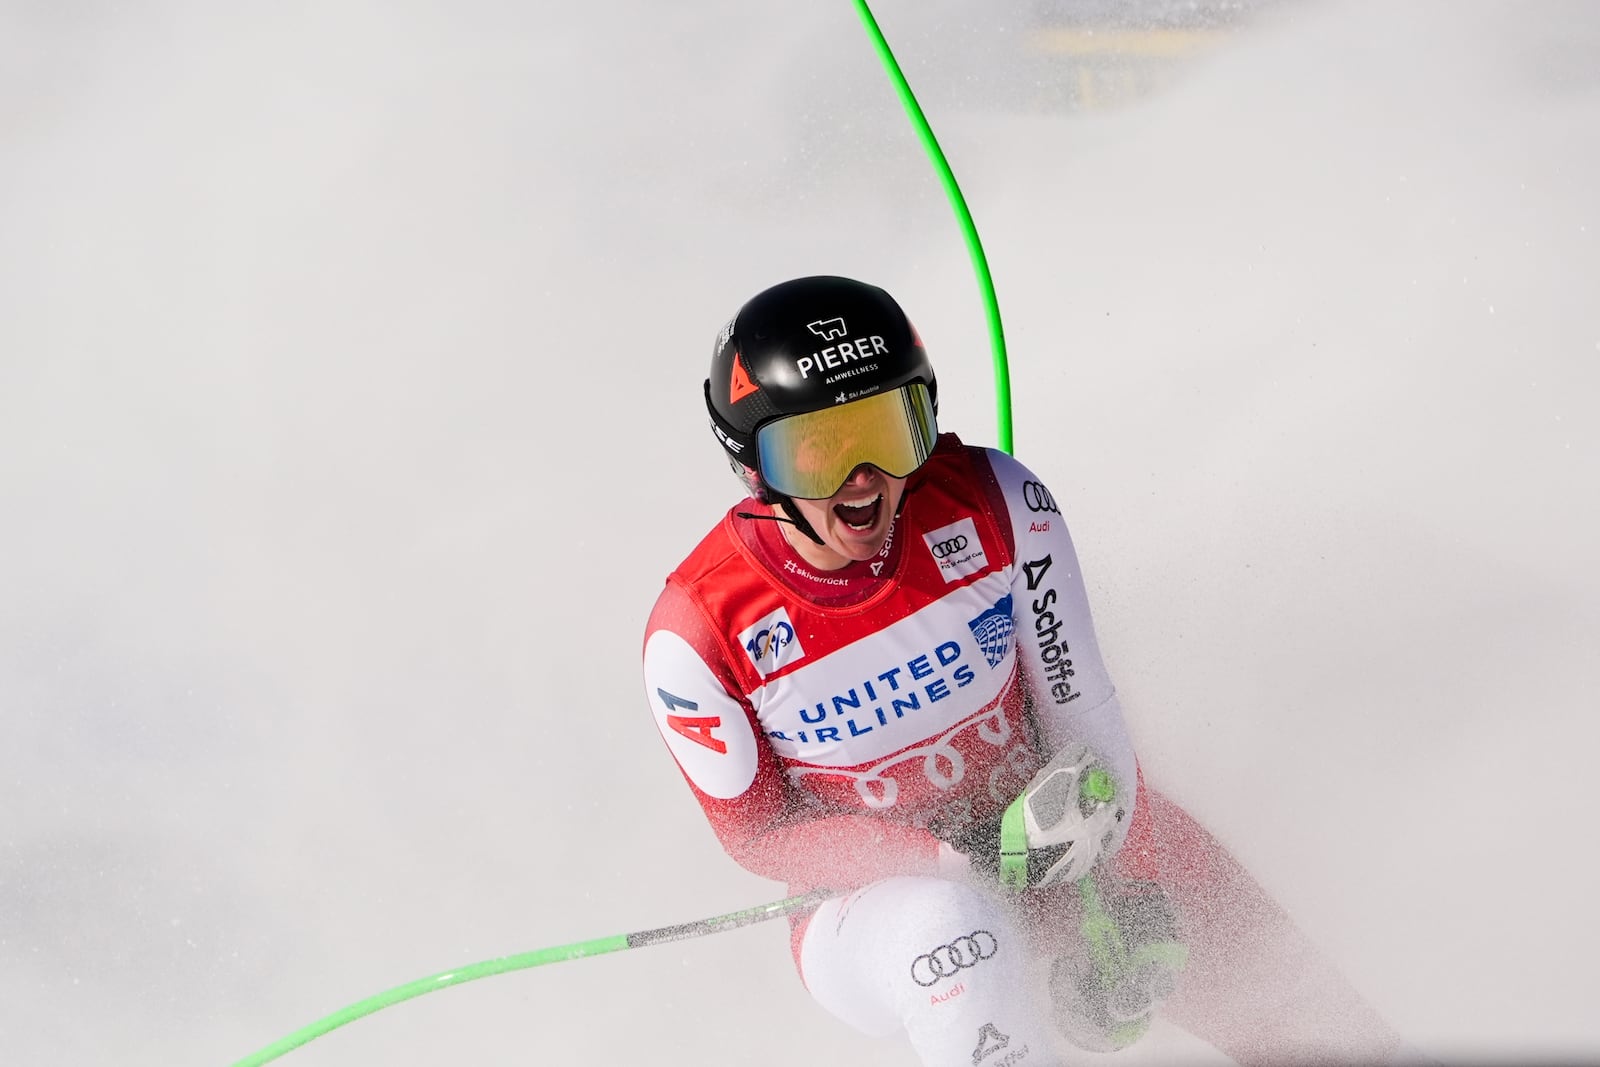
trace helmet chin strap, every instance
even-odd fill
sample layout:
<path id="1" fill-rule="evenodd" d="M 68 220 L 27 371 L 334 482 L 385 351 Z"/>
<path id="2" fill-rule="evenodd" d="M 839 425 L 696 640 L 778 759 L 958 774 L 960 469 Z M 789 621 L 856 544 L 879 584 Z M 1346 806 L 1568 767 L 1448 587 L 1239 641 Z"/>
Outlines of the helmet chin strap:
<path id="1" fill-rule="evenodd" d="M 769 520 L 792 525 L 818 546 L 825 547 L 825 543 L 810 524 L 800 513 L 790 497 L 773 494 L 768 497 L 769 502 L 782 509 L 787 517 L 741 512 L 736 513 L 737 517 L 754 520 Z"/>
<path id="2" fill-rule="evenodd" d="M 812 526 L 800 513 L 790 497 L 779 495 L 767 490 L 764 495 L 766 501 L 783 510 L 786 517 L 775 515 L 765 515 L 746 512 L 736 512 L 737 517 L 755 520 L 768 520 L 790 524 L 821 548 L 827 546 Z M 895 513 L 896 519 L 903 508 L 909 495 L 909 485 L 897 505 Z"/>
<path id="3" fill-rule="evenodd" d="M 785 513 L 788 517 L 788 521 L 797 529 L 817 545 L 825 547 L 825 543 L 812 526 L 801 514 L 790 497 L 782 496 L 777 498 L 776 503 Z"/>

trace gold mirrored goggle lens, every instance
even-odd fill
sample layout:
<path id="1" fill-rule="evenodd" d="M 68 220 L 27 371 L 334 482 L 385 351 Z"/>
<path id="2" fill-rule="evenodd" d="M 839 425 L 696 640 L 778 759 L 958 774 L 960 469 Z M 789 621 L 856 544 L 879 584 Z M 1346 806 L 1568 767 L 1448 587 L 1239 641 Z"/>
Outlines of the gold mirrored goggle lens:
<path id="1" fill-rule="evenodd" d="M 757 455 L 760 474 L 767 485 L 781 494 L 806 499 L 825 499 L 835 494 L 858 466 L 869 463 L 894 477 L 907 477 L 927 459 L 938 436 L 929 390 L 921 382 L 914 382 L 900 388 L 822 410 L 784 417 L 761 427 L 757 434 Z"/>

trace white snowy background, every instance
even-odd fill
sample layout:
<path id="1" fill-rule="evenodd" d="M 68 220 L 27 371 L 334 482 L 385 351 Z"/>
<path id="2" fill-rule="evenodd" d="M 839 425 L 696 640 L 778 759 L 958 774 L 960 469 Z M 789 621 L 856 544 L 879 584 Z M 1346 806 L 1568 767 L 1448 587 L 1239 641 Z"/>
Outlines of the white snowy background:
<path id="1" fill-rule="evenodd" d="M 496 956 L 731 911 L 784 894 L 725 859 L 656 735 L 640 690 L 640 631 L 663 577 L 738 493 L 705 427 L 699 390 L 715 332 L 747 296 L 791 275 L 833 271 L 882 283 L 908 307 L 937 361 L 945 427 L 995 443 L 988 342 L 970 265 L 948 206 L 848 3 L 142 2 L 0 0 L 0 1060 L 8 1064 L 224 1065 L 348 1003 L 414 978 Z M 1010 341 L 1019 455 L 1048 478 L 1074 527 L 1103 639 L 1149 773 L 1224 838 L 1405 1035 L 1443 1059 L 1600 1058 L 1596 678 L 1600 671 L 1600 6 L 1581 2 L 1289 3 L 1188 64 L 1166 90 L 1092 112 L 1050 103 L 1058 69 L 1029 50 L 1033 4 L 880 0 L 879 15 L 963 183 L 991 259 Z M 778 924 L 489 979 L 398 1005 L 289 1054 L 284 1063 L 913 1064 L 904 1045 L 858 1037 L 811 1003 Z M 1110 1063 L 1221 1062 L 1215 1052 L 1168 1026 Z"/>

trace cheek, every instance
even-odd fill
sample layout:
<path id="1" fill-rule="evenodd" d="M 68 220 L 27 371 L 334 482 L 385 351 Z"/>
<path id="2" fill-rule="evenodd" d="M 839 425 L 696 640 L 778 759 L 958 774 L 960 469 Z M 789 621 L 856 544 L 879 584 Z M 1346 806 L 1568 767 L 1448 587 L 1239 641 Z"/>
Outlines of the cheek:
<path id="1" fill-rule="evenodd" d="M 806 519 L 813 527 L 820 530 L 829 519 L 831 515 L 831 508 L 819 505 L 810 501 L 802 501 L 796 500 L 796 505 L 802 517 Z"/>

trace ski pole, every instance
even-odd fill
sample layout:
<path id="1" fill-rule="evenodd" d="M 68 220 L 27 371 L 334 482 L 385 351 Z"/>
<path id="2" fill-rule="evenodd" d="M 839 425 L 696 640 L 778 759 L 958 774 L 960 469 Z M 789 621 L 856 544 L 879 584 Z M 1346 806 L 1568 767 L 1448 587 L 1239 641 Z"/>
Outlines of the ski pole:
<path id="1" fill-rule="evenodd" d="M 834 891 L 819 888 L 808 893 L 727 914 L 652 929 L 540 949 L 485 961 L 413 981 L 360 1001 L 315 1022 L 236 1062 L 232 1067 L 258 1067 L 345 1024 L 398 1003 L 440 989 L 494 975 L 635 948 L 689 939 L 755 924 L 816 907 Z"/>

